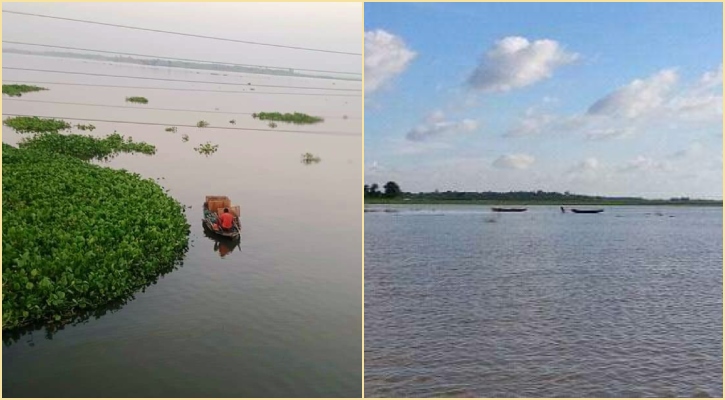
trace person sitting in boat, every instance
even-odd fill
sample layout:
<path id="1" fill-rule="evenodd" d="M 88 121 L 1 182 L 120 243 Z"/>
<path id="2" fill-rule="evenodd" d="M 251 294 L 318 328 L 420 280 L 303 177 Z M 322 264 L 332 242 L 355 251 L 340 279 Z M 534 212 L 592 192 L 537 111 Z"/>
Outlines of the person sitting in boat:
<path id="1" fill-rule="evenodd" d="M 234 222 L 235 218 L 233 214 L 229 212 L 228 208 L 224 208 L 223 212 L 219 217 L 219 221 L 221 222 L 221 226 L 224 231 L 232 231 L 234 226 Z"/>

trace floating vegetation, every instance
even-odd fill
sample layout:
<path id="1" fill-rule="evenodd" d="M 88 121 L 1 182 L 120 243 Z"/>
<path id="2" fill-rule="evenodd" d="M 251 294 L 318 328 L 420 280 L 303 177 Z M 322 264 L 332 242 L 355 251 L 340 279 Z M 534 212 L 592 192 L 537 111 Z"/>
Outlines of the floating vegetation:
<path id="1" fill-rule="evenodd" d="M 163 189 L 151 180 L 138 175 L 93 165 L 69 156 L 28 149 L 19 149 L 2 143 L 3 194 L 2 199 L 3 238 L 2 255 L 2 330 L 10 329 L 43 322 L 62 322 L 113 302 L 127 299 L 140 289 L 155 281 L 159 275 L 172 271 L 188 248 L 189 227 L 181 204 L 164 193 Z"/>
<path id="2" fill-rule="evenodd" d="M 23 93 L 42 91 L 49 90 L 46 88 L 31 85 L 15 84 L 2 84 L 2 93 L 12 97 L 21 97 Z"/>
<path id="3" fill-rule="evenodd" d="M 127 97 L 126 100 L 126 102 L 131 102 L 135 103 L 146 104 L 148 103 L 148 99 L 144 97 Z"/>
<path id="4" fill-rule="evenodd" d="M 208 127 L 210 125 L 209 122 L 202 120 L 198 122 L 197 123 L 197 127 L 201 128 Z"/>
<path id="5" fill-rule="evenodd" d="M 252 116 L 254 119 L 258 118 L 258 114 L 257 113 L 253 113 Z"/>
<path id="6" fill-rule="evenodd" d="M 190 137 L 186 134 L 183 134 L 182 137 L 182 142 L 188 142 L 189 138 Z"/>
<path id="7" fill-rule="evenodd" d="M 236 120 L 233 119 L 229 121 L 230 124 L 235 125 L 236 125 Z"/>
<path id="8" fill-rule="evenodd" d="M 213 145 L 209 142 L 206 143 L 194 148 L 194 150 L 201 154 L 208 156 L 215 153 L 218 149 L 218 145 Z"/>
<path id="9" fill-rule="evenodd" d="M 47 118 L 20 116 L 17 117 L 11 117 L 4 120 L 3 124 L 10 127 L 20 133 L 28 133 L 32 132 L 39 133 L 56 133 L 63 130 L 67 130 L 71 128 L 71 125 L 67 122 L 62 120 Z"/>
<path id="10" fill-rule="evenodd" d="M 277 123 L 271 122 L 267 125 L 271 128 L 275 128 L 279 125 L 275 124 Z"/>
<path id="11" fill-rule="evenodd" d="M 74 126 L 80 130 L 84 131 L 89 130 L 87 131 L 92 131 L 96 128 L 94 125 L 90 124 L 85 125 L 79 124 L 78 124 Z"/>
<path id="12" fill-rule="evenodd" d="M 115 132 L 101 139 L 88 135 L 50 133 L 37 135 L 23 140 L 17 145 L 23 149 L 29 149 L 70 156 L 83 160 L 100 160 L 107 161 L 120 153 L 140 153 L 150 155 L 155 154 L 156 150 L 155 146 L 142 142 L 133 142 L 132 137 L 126 138 Z"/>
<path id="13" fill-rule="evenodd" d="M 177 131 L 177 127 L 168 127 L 164 129 L 166 130 L 164 131 L 169 132 L 176 133 Z"/>
<path id="14" fill-rule="evenodd" d="M 319 163 L 321 160 L 321 158 L 312 154 L 308 152 L 302 155 L 302 163 L 308 165 L 315 163 Z"/>
<path id="15" fill-rule="evenodd" d="M 297 124 L 312 124 L 322 122 L 325 120 L 320 117 L 311 116 L 306 114 L 300 113 L 287 113 L 283 114 L 278 112 L 262 112 L 258 114 L 252 114 L 256 115 L 259 119 L 264 120 L 276 121 L 292 123 Z"/>

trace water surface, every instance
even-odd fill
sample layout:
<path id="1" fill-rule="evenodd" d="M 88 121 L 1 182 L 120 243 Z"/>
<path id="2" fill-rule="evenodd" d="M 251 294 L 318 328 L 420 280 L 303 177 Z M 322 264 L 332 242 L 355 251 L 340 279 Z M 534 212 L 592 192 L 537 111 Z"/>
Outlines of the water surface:
<path id="1" fill-rule="evenodd" d="M 193 207 L 186 212 L 191 226 L 191 246 L 182 265 L 117 310 L 46 336 L 44 329 L 3 337 L 3 397 L 359 397 L 361 393 L 362 345 L 360 179 L 361 175 L 360 98 L 344 97 L 238 94 L 43 85 L 52 90 L 25 95 L 20 99 L 117 105 L 128 109 L 9 101 L 3 100 L 3 113 L 189 125 L 203 119 L 214 125 L 268 129 L 265 123 L 243 114 L 262 111 L 301 112 L 328 117 L 323 124 L 309 126 L 279 125 L 279 129 L 352 132 L 359 136 L 180 128 L 177 133 L 164 132 L 165 126 L 94 122 L 94 136 L 116 132 L 157 145 L 157 155 L 121 155 L 104 166 L 126 169 L 156 180 L 182 203 Z M 331 86 L 336 81 L 233 74 L 225 77 L 197 71 L 165 69 L 13 55 L 6 55 L 3 65 L 112 74 L 289 85 Z M 203 234 L 200 209 L 206 195 L 226 195 L 241 207 L 242 239 L 238 245 L 219 243 Z M 239 90 L 233 87 L 7 71 L 4 80 L 36 80 L 103 84 Z M 229 114 L 148 110 L 124 101 L 127 96 L 146 96 L 150 107 L 225 111 Z M 208 141 L 220 145 L 217 153 L 207 158 L 192 149 Z M 323 158 L 319 164 L 305 165 L 299 161 L 306 151 Z M 21 136 L 3 126 L 3 141 L 15 145 Z M 355 87 L 355 83 L 339 82 L 335 86 Z M 189 134 L 189 142 L 182 142 L 181 135 Z"/>
<path id="2" fill-rule="evenodd" d="M 497 214 L 482 206 L 371 207 L 396 211 L 365 213 L 365 397 L 663 397 L 722 396 L 722 209 L 685 207 L 606 207 L 603 215 L 562 214 L 557 207 L 530 207 L 527 213 Z"/>

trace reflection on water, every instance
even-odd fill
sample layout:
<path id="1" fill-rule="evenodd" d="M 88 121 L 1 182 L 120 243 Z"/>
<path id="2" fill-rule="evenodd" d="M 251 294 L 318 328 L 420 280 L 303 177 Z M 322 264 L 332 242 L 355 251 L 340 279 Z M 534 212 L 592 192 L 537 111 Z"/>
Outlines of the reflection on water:
<path id="1" fill-rule="evenodd" d="M 215 243 L 213 247 L 214 252 L 219 254 L 222 259 L 231 254 L 234 250 L 238 249 L 241 250 L 241 237 L 233 238 L 229 238 L 217 235 L 211 232 L 207 229 L 204 229 L 204 235 Z M 202 227 L 205 228 L 203 224 L 202 223 Z"/>

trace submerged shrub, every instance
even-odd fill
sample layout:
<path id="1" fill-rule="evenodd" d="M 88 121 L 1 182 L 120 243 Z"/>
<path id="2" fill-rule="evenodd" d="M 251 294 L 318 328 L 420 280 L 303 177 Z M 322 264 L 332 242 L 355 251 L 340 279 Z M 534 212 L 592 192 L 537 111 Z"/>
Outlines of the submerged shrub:
<path id="1" fill-rule="evenodd" d="M 42 91 L 49 90 L 49 89 L 41 87 L 31 85 L 17 84 L 2 84 L 2 93 L 12 97 L 21 97 L 23 93 Z"/>
<path id="2" fill-rule="evenodd" d="M 306 114 L 300 113 L 287 113 L 283 114 L 278 112 L 262 112 L 258 114 L 253 114 L 253 117 L 257 117 L 261 120 L 265 120 L 287 122 L 297 124 L 312 124 L 322 122 L 325 120 L 320 117 L 311 116 Z"/>
<path id="3" fill-rule="evenodd" d="M 3 124 L 10 127 L 20 133 L 44 133 L 57 132 L 70 129 L 72 127 L 68 122 L 61 120 L 49 118 L 45 118 L 21 116 L 7 118 L 3 122 Z"/>
<path id="4" fill-rule="evenodd" d="M 127 297 L 152 282 L 161 274 L 172 270 L 187 249 L 189 228 L 181 204 L 164 193 L 163 189 L 150 179 L 144 179 L 138 175 L 93 165 L 72 157 L 36 149 L 18 149 L 3 143 L 2 254 L 2 318 L 3 330 L 43 321 L 58 321 Z"/>
<path id="5" fill-rule="evenodd" d="M 93 126 L 95 125 L 89 124 L 86 125 L 79 124 L 75 125 L 75 127 L 80 130 L 85 131 L 87 130 L 92 131 L 97 127 Z"/>
<path id="6" fill-rule="evenodd" d="M 194 148 L 194 150 L 201 154 L 203 154 L 208 156 L 214 153 L 218 150 L 218 145 L 213 145 L 209 142 L 206 143 Z"/>

